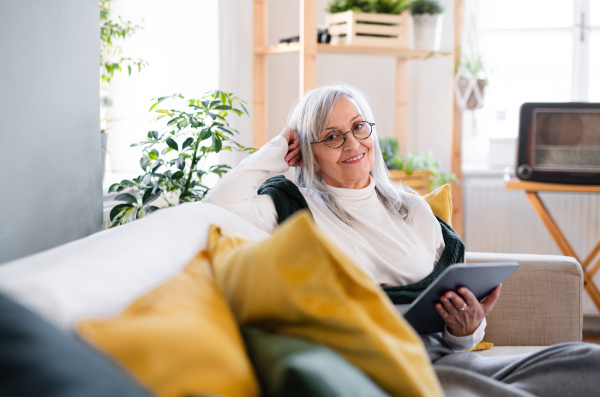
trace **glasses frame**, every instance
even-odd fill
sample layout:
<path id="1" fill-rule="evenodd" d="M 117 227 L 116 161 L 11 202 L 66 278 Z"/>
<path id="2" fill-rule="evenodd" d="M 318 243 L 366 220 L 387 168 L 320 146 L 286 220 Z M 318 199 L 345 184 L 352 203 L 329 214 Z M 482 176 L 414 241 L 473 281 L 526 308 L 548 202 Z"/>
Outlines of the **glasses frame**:
<path id="1" fill-rule="evenodd" d="M 352 134 L 356 140 L 364 140 L 368 138 L 372 135 L 374 123 L 363 121 L 362 121 L 355 123 L 352 130 L 346 132 L 342 132 L 340 131 L 342 134 L 343 141 L 342 142 L 339 146 L 335 147 L 331 147 L 327 144 L 326 139 L 319 141 L 310 142 L 312 143 L 310 144 L 322 143 L 324 142 L 327 146 L 328 147 L 332 149 L 337 149 L 341 147 L 345 144 L 346 139 L 346 135 L 349 133 L 353 133 Z M 363 138 L 357 138 L 354 132 L 354 128 L 357 124 L 361 124 L 359 123 L 365 123 L 369 125 L 370 127 L 370 133 L 367 137 Z"/>

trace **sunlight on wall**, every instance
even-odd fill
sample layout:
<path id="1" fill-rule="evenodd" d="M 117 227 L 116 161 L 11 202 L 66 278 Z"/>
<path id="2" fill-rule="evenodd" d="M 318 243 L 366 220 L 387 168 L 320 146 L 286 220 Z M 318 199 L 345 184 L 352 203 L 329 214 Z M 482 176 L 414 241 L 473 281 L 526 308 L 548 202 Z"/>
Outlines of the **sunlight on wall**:
<path id="1" fill-rule="evenodd" d="M 156 0 L 118 0 L 112 7 L 113 15 L 120 15 L 125 20 L 130 20 L 143 26 L 143 30 L 139 31 L 132 37 L 123 42 L 122 46 L 125 56 L 141 58 L 150 64 L 140 72 L 134 71 L 130 77 L 126 72 L 116 73 L 110 85 L 109 92 L 113 104 L 108 113 L 108 134 L 109 172 L 138 175 L 141 170 L 139 166 L 140 148 L 130 148 L 130 144 L 145 139 L 147 131 L 158 129 L 159 125 L 151 121 L 155 116 L 147 111 L 151 105 L 151 99 L 176 93 L 181 93 L 188 97 L 199 97 L 204 91 L 218 88 L 219 74 L 218 0 L 172 0 L 168 2 Z"/>

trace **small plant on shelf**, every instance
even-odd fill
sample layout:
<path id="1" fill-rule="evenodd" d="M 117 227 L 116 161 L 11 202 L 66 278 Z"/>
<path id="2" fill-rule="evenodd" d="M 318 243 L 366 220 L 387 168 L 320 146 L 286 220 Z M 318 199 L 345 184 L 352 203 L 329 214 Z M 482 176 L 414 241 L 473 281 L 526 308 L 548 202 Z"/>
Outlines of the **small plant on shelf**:
<path id="1" fill-rule="evenodd" d="M 211 91 L 206 93 L 199 99 L 187 99 L 180 95 L 173 95 L 156 99 L 149 110 L 158 113 L 156 120 L 168 118 L 165 129 L 161 132 L 149 131 L 145 140 L 131 146 L 143 146 L 143 154 L 140 160 L 142 174 L 130 180 L 123 180 L 110 186 L 109 192 L 122 192 L 113 200 L 124 202 L 115 206 L 110 213 L 111 227 L 131 222 L 159 209 L 153 202 L 161 196 L 168 207 L 179 203 L 201 201 L 210 189 L 202 181 L 209 174 L 224 175 L 231 167 L 220 163 L 206 167 L 205 162 L 209 155 L 225 150 L 252 152 L 255 149 L 243 147 L 232 138 L 239 132 L 230 127 L 226 118 L 230 112 L 240 116 L 248 113 L 243 101 L 229 93 L 221 91 Z M 179 102 L 179 106 L 166 109 L 156 107 L 166 101 Z"/>
<path id="2" fill-rule="evenodd" d="M 402 171 L 409 176 L 418 171 L 424 171 L 431 174 L 430 182 L 428 187 L 430 191 L 445 184 L 454 183 L 460 183 L 454 173 L 441 172 L 439 168 L 440 164 L 430 149 L 425 153 L 411 153 L 401 154 L 399 145 L 396 138 L 384 138 L 379 141 L 383 157 L 388 170 L 397 170 Z"/>
<path id="3" fill-rule="evenodd" d="M 408 9 L 413 16 L 420 15 L 426 15 L 424 14 L 432 15 L 436 15 L 441 14 L 445 11 L 437 0 L 412 0 L 408 6 Z"/>
<path id="4" fill-rule="evenodd" d="M 349 11 L 369 13 L 390 14 L 399 14 L 407 8 L 408 4 L 408 0 L 330 0 L 327 7 L 326 11 L 332 14 L 342 12 Z"/>

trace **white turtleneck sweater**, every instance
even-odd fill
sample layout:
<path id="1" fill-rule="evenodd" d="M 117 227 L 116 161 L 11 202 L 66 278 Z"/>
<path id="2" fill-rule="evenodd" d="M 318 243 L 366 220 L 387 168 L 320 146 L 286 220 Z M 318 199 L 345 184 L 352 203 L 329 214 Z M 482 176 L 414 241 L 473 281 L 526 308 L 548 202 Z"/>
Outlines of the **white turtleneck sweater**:
<path id="1" fill-rule="evenodd" d="M 338 197 L 344 209 L 358 221 L 351 226 L 347 225 L 331 212 L 321 198 L 314 194 L 308 194 L 304 189 L 300 189 L 307 202 L 317 226 L 336 244 L 376 283 L 383 286 L 405 285 L 417 282 L 430 274 L 444 249 L 444 243 L 439 223 L 426 202 L 418 195 L 409 195 L 410 216 L 407 221 L 396 215 L 390 214 L 378 199 L 373 181 L 364 189 L 330 188 Z M 238 167 L 228 172 L 215 188 L 210 191 L 205 200 L 235 212 L 255 225 L 270 233 L 278 226 L 278 217 L 271 197 L 257 194 L 257 189 L 271 173 L 281 173 L 290 169 L 284 159 L 288 144 L 284 137 L 278 136 L 240 163 Z M 472 336 L 456 337 L 445 331 L 444 338 L 448 344 L 456 350 L 470 349 L 483 339 L 486 324 L 485 318 Z"/>

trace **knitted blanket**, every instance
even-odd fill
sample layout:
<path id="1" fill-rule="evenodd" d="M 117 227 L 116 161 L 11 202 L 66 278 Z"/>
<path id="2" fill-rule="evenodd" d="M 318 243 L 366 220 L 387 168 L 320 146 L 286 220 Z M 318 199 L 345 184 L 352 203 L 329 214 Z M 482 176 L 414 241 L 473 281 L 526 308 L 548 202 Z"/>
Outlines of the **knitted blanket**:
<path id="1" fill-rule="evenodd" d="M 436 218 L 440 224 L 445 245 L 445 247 L 435 268 L 428 276 L 418 282 L 408 285 L 383 287 L 383 289 L 394 304 L 409 304 L 415 299 L 449 266 L 455 263 L 460 263 L 464 262 L 465 247 L 461 239 L 451 227 L 436 215 Z M 308 204 L 296 185 L 287 179 L 282 175 L 277 175 L 266 180 L 258 189 L 258 194 L 269 195 L 273 200 L 278 216 L 278 223 L 281 224 L 294 213 L 302 209 L 308 209 Z"/>

